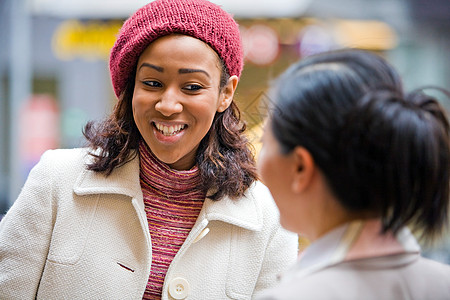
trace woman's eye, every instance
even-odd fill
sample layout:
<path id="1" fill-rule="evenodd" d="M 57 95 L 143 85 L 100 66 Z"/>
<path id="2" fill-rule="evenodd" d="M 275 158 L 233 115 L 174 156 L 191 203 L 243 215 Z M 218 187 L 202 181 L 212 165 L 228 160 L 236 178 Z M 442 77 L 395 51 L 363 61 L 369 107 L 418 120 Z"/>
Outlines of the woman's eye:
<path id="1" fill-rule="evenodd" d="M 186 85 L 183 89 L 190 91 L 197 91 L 203 88 L 201 85 L 195 84 L 188 84 L 190 85 Z"/>
<path id="2" fill-rule="evenodd" d="M 160 82 L 156 81 L 142 81 L 143 84 L 150 87 L 160 87 L 163 85 Z"/>

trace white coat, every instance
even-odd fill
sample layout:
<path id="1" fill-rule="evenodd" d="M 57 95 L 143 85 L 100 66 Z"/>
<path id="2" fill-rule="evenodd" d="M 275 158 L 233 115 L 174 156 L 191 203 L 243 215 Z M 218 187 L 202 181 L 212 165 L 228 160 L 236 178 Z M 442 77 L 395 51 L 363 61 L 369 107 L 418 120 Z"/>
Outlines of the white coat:
<path id="1" fill-rule="evenodd" d="M 150 272 L 152 258 L 150 237 L 139 179 L 139 159 L 137 158 L 117 169 L 108 177 L 85 169 L 88 158 L 86 149 L 47 151 L 30 174 L 20 196 L 0 223 L 0 299 L 141 299 L 143 295 Z M 260 291 L 275 284 L 277 275 L 294 262 L 297 254 L 297 236 L 281 229 L 278 220 L 278 213 L 268 190 L 260 183 L 254 183 L 243 199 L 234 200 L 226 198 L 216 202 L 206 199 L 196 223 L 172 262 L 166 275 L 161 299 L 251 299 Z"/>

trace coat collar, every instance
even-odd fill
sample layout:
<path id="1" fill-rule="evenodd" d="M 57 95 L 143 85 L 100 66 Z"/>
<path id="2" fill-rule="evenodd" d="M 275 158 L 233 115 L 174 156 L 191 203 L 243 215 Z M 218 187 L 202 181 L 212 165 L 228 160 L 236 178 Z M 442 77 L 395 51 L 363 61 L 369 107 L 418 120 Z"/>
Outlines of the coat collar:
<path id="1" fill-rule="evenodd" d="M 243 197 L 239 199 L 232 199 L 227 196 L 217 202 L 206 198 L 201 214 L 204 212 L 205 218 L 210 221 L 214 220 L 226 222 L 249 230 L 256 231 L 262 230 L 263 224 L 263 220 L 261 203 L 257 201 L 257 191 L 261 189 L 261 183 L 256 182 L 248 189 Z"/>
<path id="2" fill-rule="evenodd" d="M 85 168 L 82 173 L 78 176 L 76 183 L 75 181 L 74 190 L 75 194 L 80 195 L 105 194 L 119 194 L 128 196 L 134 198 L 141 196 L 142 199 L 139 177 L 139 159 L 137 154 L 131 161 L 120 167 L 115 169 L 109 176 L 105 176 L 104 174 L 88 170 Z M 89 155 L 86 160 L 87 164 L 90 159 Z"/>
<path id="3" fill-rule="evenodd" d="M 128 196 L 138 202 L 138 206 L 143 210 L 144 206 L 139 176 L 139 157 L 135 156 L 131 161 L 116 169 L 108 176 L 85 169 L 78 177 L 74 186 L 74 193 L 78 195 L 109 194 L 118 194 Z M 254 183 L 247 191 L 245 195 L 240 199 L 231 199 L 227 196 L 217 202 L 206 198 L 201 212 L 199 218 L 205 218 L 209 221 L 221 221 L 250 230 L 257 231 L 261 230 L 263 226 L 263 220 L 261 203 L 257 199 L 257 191 L 262 189 L 261 183 Z"/>
<path id="4" fill-rule="evenodd" d="M 343 225 L 333 230 L 313 243 L 301 254 L 297 263 L 292 269 L 299 274 L 306 275 L 343 262 L 354 261 L 371 258 L 373 259 L 378 258 L 394 257 L 400 254 L 407 254 L 401 259 L 389 260 L 385 262 L 391 266 L 404 264 L 416 260 L 421 248 L 409 230 L 405 227 L 401 228 L 397 234 L 393 235 L 392 233 L 380 234 L 381 228 L 381 221 L 377 219 L 369 220 L 357 220 Z M 377 260 L 374 264 L 383 267 L 382 260 Z"/>

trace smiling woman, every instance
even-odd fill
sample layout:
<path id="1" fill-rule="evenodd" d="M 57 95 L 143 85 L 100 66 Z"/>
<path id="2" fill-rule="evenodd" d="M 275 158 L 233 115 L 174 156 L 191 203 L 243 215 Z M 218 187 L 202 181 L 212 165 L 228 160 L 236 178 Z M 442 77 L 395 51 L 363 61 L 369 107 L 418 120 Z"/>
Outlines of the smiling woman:
<path id="1" fill-rule="evenodd" d="M 245 125 L 241 122 L 239 110 L 233 99 L 243 67 L 243 53 L 238 26 L 231 16 L 218 6 L 204 0 L 155 0 L 138 10 L 123 24 L 110 56 L 111 79 L 118 101 L 111 115 L 103 121 L 87 123 L 84 132 L 88 143 L 86 148 L 48 151 L 31 173 L 18 199 L 0 224 L 0 298 L 41 299 L 79 298 L 86 299 L 249 299 L 275 284 L 278 274 L 297 258 L 297 236 L 280 228 L 277 210 L 268 190 L 257 179 L 254 160 L 244 133 Z"/>
<path id="2" fill-rule="evenodd" d="M 138 63 L 132 104 L 134 119 L 141 135 L 157 157 L 174 169 L 181 170 L 190 169 L 196 162 L 196 153 L 201 141 L 210 129 L 216 112 L 223 112 L 231 103 L 238 79 L 236 75 L 232 76 L 224 87 L 220 87 L 221 65 L 218 55 L 207 44 L 193 37 L 182 35 L 169 35 L 160 38 L 154 42 L 141 54 Z M 168 61 L 167 57 L 173 58 Z"/>

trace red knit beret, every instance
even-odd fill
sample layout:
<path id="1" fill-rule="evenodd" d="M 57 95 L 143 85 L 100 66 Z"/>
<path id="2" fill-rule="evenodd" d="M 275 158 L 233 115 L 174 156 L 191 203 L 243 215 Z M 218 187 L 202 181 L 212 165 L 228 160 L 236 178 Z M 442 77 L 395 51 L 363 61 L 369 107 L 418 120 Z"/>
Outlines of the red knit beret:
<path id="1" fill-rule="evenodd" d="M 235 75 L 240 76 L 243 66 L 243 50 L 238 25 L 230 15 L 217 5 L 205 0 L 156 0 L 137 10 L 123 25 L 114 46 L 111 51 L 109 64 L 113 87 L 117 98 L 124 90 L 127 82 L 136 67 L 138 59 L 141 54 L 151 42 L 160 37 L 173 33 L 185 34 L 202 40 L 214 49 L 223 61 L 230 76 Z"/>

